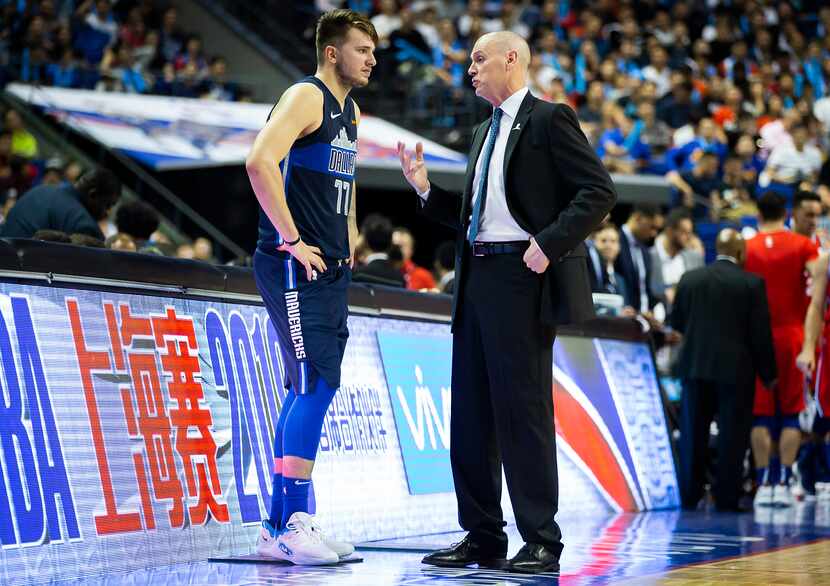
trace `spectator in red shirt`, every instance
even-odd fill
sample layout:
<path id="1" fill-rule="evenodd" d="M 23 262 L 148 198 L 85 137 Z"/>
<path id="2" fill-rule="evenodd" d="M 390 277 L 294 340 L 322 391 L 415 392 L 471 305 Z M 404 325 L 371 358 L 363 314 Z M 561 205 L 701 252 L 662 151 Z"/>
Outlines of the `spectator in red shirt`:
<path id="1" fill-rule="evenodd" d="M 397 227 L 393 234 L 393 244 L 400 247 L 403 257 L 403 271 L 407 289 L 418 291 L 424 289 L 434 289 L 436 285 L 433 275 L 426 269 L 415 264 L 412 260 L 415 243 L 411 232 L 407 228 L 401 227 Z"/>

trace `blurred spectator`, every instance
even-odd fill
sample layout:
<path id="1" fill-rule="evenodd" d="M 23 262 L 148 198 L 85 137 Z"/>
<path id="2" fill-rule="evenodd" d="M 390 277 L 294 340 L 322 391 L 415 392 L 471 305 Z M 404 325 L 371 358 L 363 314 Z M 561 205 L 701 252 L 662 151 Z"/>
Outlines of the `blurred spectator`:
<path id="1" fill-rule="evenodd" d="M 70 235 L 70 243 L 79 246 L 98 248 L 105 248 L 105 244 L 104 240 L 85 233 L 74 233 Z"/>
<path id="2" fill-rule="evenodd" d="M 216 261 L 213 254 L 213 244 L 208 238 L 200 237 L 194 240 L 193 246 L 195 259 L 204 261 L 206 262 L 215 263 Z"/>
<path id="3" fill-rule="evenodd" d="M 448 241 L 442 243 L 437 247 L 435 255 L 434 266 L 435 272 L 438 279 L 436 287 L 439 292 L 449 294 L 453 294 L 454 290 L 455 270 L 455 247 L 454 242 Z"/>
<path id="4" fill-rule="evenodd" d="M 592 283 L 592 291 L 596 293 L 606 293 L 622 296 L 623 304 L 628 307 L 632 307 L 631 289 L 622 274 L 617 273 L 614 266 L 620 252 L 620 233 L 614 223 L 608 222 L 598 228 L 593 234 L 589 242 L 589 273 Z"/>
<path id="5" fill-rule="evenodd" d="M 187 40 L 184 51 L 177 56 L 174 62 L 174 66 L 177 71 L 184 69 L 187 65 L 192 64 L 195 68 L 197 75 L 202 75 L 206 73 L 207 67 L 207 62 L 204 56 L 201 37 L 197 35 L 191 35 Z"/>
<path id="6" fill-rule="evenodd" d="M 390 49 L 394 55 L 394 62 L 399 75 L 406 76 L 421 67 L 432 63 L 432 51 L 429 45 L 416 27 L 416 16 L 410 8 L 404 6 L 399 13 L 401 21 L 400 27 L 392 32 L 389 37 Z"/>
<path id="7" fill-rule="evenodd" d="M 651 278 L 651 257 L 648 250 L 657 234 L 662 215 L 656 205 L 645 203 L 637 203 L 627 221 L 619 231 L 620 252 L 615 264 L 616 273 L 622 275 L 631 292 L 632 305 L 639 313 L 648 313 L 657 301 L 650 288 Z"/>
<path id="8" fill-rule="evenodd" d="M 682 206 L 689 210 L 694 220 L 707 219 L 710 213 L 710 208 L 715 205 L 721 185 L 721 181 L 718 177 L 718 157 L 714 152 L 706 150 L 702 153 L 691 171 L 679 174 L 671 171 L 666 177 L 668 181 L 677 191 L 679 197 L 675 200 L 677 204 Z"/>
<path id="9" fill-rule="evenodd" d="M 61 186 L 45 185 L 34 188 L 21 197 L 8 214 L 6 221 L 0 228 L 0 236 L 31 238 L 36 231 L 45 229 L 59 230 L 69 234 L 82 233 L 103 241 L 104 237 L 99 224 L 105 221 L 111 209 L 115 204 L 121 193 L 121 183 L 113 173 L 105 169 L 97 169 L 82 176 L 74 186 Z"/>
<path id="10" fill-rule="evenodd" d="M 105 247 L 110 249 L 134 252 L 137 252 L 137 246 L 135 240 L 130 235 L 119 232 L 107 238 L 105 242 Z"/>
<path id="11" fill-rule="evenodd" d="M 72 27 L 75 47 L 79 50 L 88 63 L 98 63 L 103 56 L 105 48 L 112 44 L 117 39 L 118 26 L 112 14 L 110 0 L 83 0 L 77 7 L 73 16 Z"/>
<path id="12" fill-rule="evenodd" d="M 392 242 L 400 248 L 403 261 L 403 273 L 407 289 L 418 291 L 424 289 L 432 289 L 436 287 L 435 279 L 429 271 L 417 265 L 411 260 L 414 253 L 415 242 L 411 231 L 403 227 L 399 227 L 394 230 L 392 237 Z"/>
<path id="13" fill-rule="evenodd" d="M 650 252 L 652 268 L 651 292 L 669 308 L 674 301 L 676 286 L 685 272 L 704 266 L 704 256 L 699 252 L 690 248 L 694 228 L 691 216 L 688 211 L 682 208 L 677 208 L 668 214 L 663 232 L 655 238 L 655 243 Z"/>
<path id="14" fill-rule="evenodd" d="M 5 131 L 11 132 L 11 155 L 18 155 L 27 159 L 32 159 L 38 155 L 38 144 L 35 138 L 25 127 L 22 119 L 19 113 L 15 110 L 9 109 L 5 115 Z"/>
<path id="15" fill-rule="evenodd" d="M 753 198 L 755 183 L 751 178 L 754 174 L 754 169 L 744 170 L 742 159 L 736 156 L 730 156 L 724 166 L 724 175 L 717 192 L 712 194 L 713 220 L 727 220 L 739 222 L 746 217 L 757 217 L 758 210 Z"/>
<path id="16" fill-rule="evenodd" d="M 220 56 L 216 56 L 211 59 L 208 74 L 202 82 L 199 88 L 199 94 L 202 99 L 207 99 L 228 101 L 232 101 L 236 100 L 239 89 L 236 83 L 227 81 L 227 63 L 224 57 Z"/>
<path id="17" fill-rule="evenodd" d="M 793 205 L 792 218 L 792 228 L 794 232 L 811 239 L 820 246 L 821 244 L 817 237 L 818 221 L 822 214 L 821 198 L 816 194 L 808 191 L 800 191 L 795 194 Z"/>
<path id="18" fill-rule="evenodd" d="M 64 170 L 64 175 L 66 182 L 70 184 L 74 184 L 80 177 L 83 174 L 84 170 L 81 164 L 77 161 L 71 161 Z"/>
<path id="19" fill-rule="evenodd" d="M 120 204 L 115 213 L 115 225 L 119 233 L 130 236 L 138 249 L 145 248 L 159 225 L 159 217 L 157 212 L 148 204 L 140 200 L 129 200 Z"/>
<path id="20" fill-rule="evenodd" d="M 672 142 L 672 130 L 666 123 L 656 118 L 656 110 L 653 102 L 644 100 L 637 107 L 637 116 L 642 123 L 641 140 L 648 148 L 650 152 L 650 158 L 647 165 L 643 167 L 642 171 L 648 173 L 663 174 L 668 170 L 666 166 L 665 155 Z"/>
<path id="21" fill-rule="evenodd" d="M 64 174 L 64 169 L 65 165 L 62 159 L 55 157 L 53 157 L 46 162 L 43 173 L 41 177 L 41 185 L 60 185 L 65 183 Z"/>
<path id="22" fill-rule="evenodd" d="M 393 228 L 391 222 L 386 218 L 378 214 L 372 214 L 365 219 L 360 230 L 365 239 L 369 252 L 365 259 L 365 265 L 358 267 L 354 270 L 354 282 L 367 282 L 399 287 L 405 287 L 406 283 L 402 274 L 391 263 L 389 257 L 389 251 L 392 245 Z"/>
<path id="23" fill-rule="evenodd" d="M 185 243 L 178 246 L 176 250 L 176 258 L 182 259 L 193 260 L 195 257 L 195 252 L 194 247 L 190 244 Z"/>
<path id="24" fill-rule="evenodd" d="M 672 150 L 667 155 L 669 164 L 682 173 L 691 170 L 704 152 L 714 153 L 717 157 L 718 167 L 724 162 L 728 151 L 727 138 L 723 130 L 719 128 L 711 118 L 702 118 L 697 125 L 697 132 L 691 140 Z"/>
<path id="25" fill-rule="evenodd" d="M 375 28 L 378 35 L 378 49 L 387 49 L 389 46 L 389 37 L 391 33 L 399 28 L 401 24 L 401 20 L 398 14 L 398 4 L 397 0 L 381 0 L 379 6 L 380 6 L 379 13 L 372 17 L 371 21 Z"/>
<path id="26" fill-rule="evenodd" d="M 175 8 L 171 7 L 164 11 L 162 19 L 160 34 L 159 48 L 161 55 L 166 62 L 172 62 L 176 58 L 183 46 L 183 40 L 184 36 L 177 24 L 177 12 Z"/>
<path id="27" fill-rule="evenodd" d="M 672 76 L 672 85 L 669 93 L 661 97 L 657 104 L 657 115 L 659 119 L 665 122 L 672 128 L 677 129 L 693 122 L 702 116 L 703 111 L 698 104 L 693 103 L 692 96 L 693 85 L 683 74 L 679 72 Z"/>
<path id="28" fill-rule="evenodd" d="M 650 160 L 650 149 L 642 140 L 642 132 L 644 125 L 641 121 L 634 122 L 626 116 L 618 107 L 613 114 L 614 126 L 604 131 L 599 137 L 597 147 L 597 154 L 610 172 L 614 172 L 632 174 L 637 172 L 643 167 L 647 166 Z"/>
<path id="29" fill-rule="evenodd" d="M 34 233 L 32 239 L 47 242 L 53 242 L 69 244 L 71 243 L 70 236 L 64 232 L 56 230 L 43 229 L 45 230 L 39 230 Z"/>
<path id="30" fill-rule="evenodd" d="M 437 12 L 434 5 L 426 4 L 420 11 L 417 16 L 417 21 L 416 28 L 433 51 L 439 48 L 441 44 L 441 40 L 438 32 L 437 23 Z M 414 13 L 416 8 L 412 7 Z"/>
<path id="31" fill-rule="evenodd" d="M 8 208 L 7 204 L 13 204 L 17 197 L 29 190 L 36 174 L 34 167 L 23 158 L 18 155 L 12 155 L 12 133 L 3 130 L 0 134 L 0 205 Z"/>
<path id="32" fill-rule="evenodd" d="M 791 202 L 796 186 L 803 181 L 814 182 L 817 178 L 822 165 L 822 156 L 821 151 L 807 142 L 809 137 L 807 126 L 802 123 L 796 123 L 790 130 L 793 142 L 779 145 L 772 152 L 768 160 L 764 173 L 768 179 L 768 185 L 770 189 L 779 191 Z"/>

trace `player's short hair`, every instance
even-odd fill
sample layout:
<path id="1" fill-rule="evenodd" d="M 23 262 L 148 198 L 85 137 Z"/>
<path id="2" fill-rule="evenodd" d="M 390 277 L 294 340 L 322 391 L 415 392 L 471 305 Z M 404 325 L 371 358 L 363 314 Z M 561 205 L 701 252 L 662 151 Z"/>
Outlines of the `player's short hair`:
<path id="1" fill-rule="evenodd" d="M 820 204 L 822 203 L 821 197 L 817 194 L 811 191 L 803 190 L 799 190 L 794 197 L 793 204 L 793 208 L 798 208 L 802 203 L 812 201 L 816 202 Z"/>
<path id="2" fill-rule="evenodd" d="M 333 45 L 339 47 L 345 40 L 350 29 L 355 28 L 369 36 L 377 46 L 378 40 L 378 35 L 373 24 L 366 16 L 348 9 L 337 9 L 324 13 L 318 20 L 316 28 L 316 50 L 318 63 L 322 63 L 324 56 L 324 51 L 327 46 Z"/>
<path id="3" fill-rule="evenodd" d="M 767 191 L 758 199 L 757 204 L 760 216 L 762 221 L 774 221 L 782 219 L 786 217 L 786 199 L 781 195 L 772 191 Z"/>

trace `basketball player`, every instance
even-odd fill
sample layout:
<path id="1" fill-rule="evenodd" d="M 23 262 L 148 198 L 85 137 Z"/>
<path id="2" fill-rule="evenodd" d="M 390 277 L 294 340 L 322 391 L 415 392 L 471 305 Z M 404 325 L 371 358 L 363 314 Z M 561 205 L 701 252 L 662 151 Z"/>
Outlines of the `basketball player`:
<path id="1" fill-rule="evenodd" d="M 257 284 L 280 340 L 288 390 L 275 431 L 273 493 L 269 520 L 263 522 L 256 549 L 259 554 L 305 565 L 332 564 L 355 551 L 352 545 L 328 539 L 308 512 L 309 486 L 324 416 L 339 386 L 341 365 L 347 338 L 347 295 L 356 238 L 354 175 L 360 110 L 349 96 L 351 88 L 365 86 L 376 63 L 374 56 L 377 34 L 368 18 L 348 10 L 335 10 L 321 15 L 316 27 L 317 72 L 288 88 L 272 111 L 268 121 L 256 140 L 245 165 L 261 209 L 258 246 L 254 256 L 254 272 Z"/>
<path id="2" fill-rule="evenodd" d="M 815 394 L 817 413 L 813 426 L 813 431 L 820 441 L 818 458 L 823 458 L 825 470 L 830 470 L 830 293 L 827 286 L 830 256 L 822 255 L 816 263 L 812 288 L 812 297 L 804 325 L 805 330 L 804 341 L 801 352 L 797 358 L 797 367 L 807 376 L 812 376 L 815 368 Z M 830 486 L 823 477 L 823 482 L 816 482 L 816 496 L 823 500 L 830 498 Z M 816 348 L 821 336 L 818 365 L 815 364 Z M 812 449 L 812 443 L 807 446 Z"/>
<path id="3" fill-rule="evenodd" d="M 767 389 L 759 380 L 756 384 L 753 412 L 755 419 L 751 440 L 759 485 L 754 504 L 762 506 L 789 506 L 793 504 L 790 488 L 792 470 L 801 442 L 801 434 L 798 415 L 805 408 L 804 393 L 804 378 L 795 365 L 804 340 L 805 294 L 807 283 L 806 273 L 813 267 L 819 248 L 808 238 L 790 231 L 785 228 L 786 210 L 784 198 L 770 191 L 759 198 L 758 205 L 761 218 L 758 234 L 747 242 L 747 257 L 745 269 L 765 279 L 779 382 L 774 390 Z M 779 466 L 770 466 L 775 441 L 778 443 Z"/>

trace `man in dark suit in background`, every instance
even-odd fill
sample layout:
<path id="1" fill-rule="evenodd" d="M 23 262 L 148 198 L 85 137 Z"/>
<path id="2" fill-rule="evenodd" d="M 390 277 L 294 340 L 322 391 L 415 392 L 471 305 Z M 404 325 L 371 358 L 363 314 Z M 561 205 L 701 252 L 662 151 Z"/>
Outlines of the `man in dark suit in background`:
<path id="1" fill-rule="evenodd" d="M 738 510 L 744 456 L 747 449 L 753 418 L 754 381 L 756 373 L 769 388 L 775 383 L 776 367 L 765 286 L 761 278 L 742 269 L 746 256 L 746 244 L 738 231 L 725 228 L 717 237 L 717 260 L 709 266 L 688 272 L 679 281 L 669 324 L 684 336 L 676 373 L 684 382 L 681 404 L 680 485 L 683 509 L 695 509 L 703 493 L 706 468 L 710 424 L 715 415 L 718 422 L 718 457 L 714 495 L 717 509 L 729 511 Z"/>
<path id="2" fill-rule="evenodd" d="M 575 113 L 568 106 L 540 101 L 530 94 L 526 84 L 530 53 L 527 43 L 515 33 L 501 32 L 482 35 L 472 50 L 469 71 L 476 93 L 494 106 L 493 115 L 476 129 L 468 161 L 465 189 L 461 197 L 429 183 L 420 142 L 413 157 L 400 142 L 398 148 L 405 177 L 417 192 L 424 215 L 457 229 L 453 318 L 451 442 L 450 454 L 461 525 L 469 534 L 459 545 L 427 555 L 423 562 L 443 566 L 505 566 L 507 543 L 501 506 L 501 468 L 503 464 L 518 528 L 525 544 L 506 566 L 512 571 L 534 573 L 558 570 L 562 547 L 561 532 L 554 518 L 558 507 L 558 486 L 552 394 L 552 350 L 556 325 L 580 321 L 593 314 L 584 240 L 615 204 L 616 196 L 612 181 L 580 129 Z"/>
<path id="3" fill-rule="evenodd" d="M 406 283 L 402 272 L 394 266 L 389 254 L 392 244 L 393 226 L 388 218 L 378 214 L 372 214 L 366 218 L 361 226 L 360 232 L 365 240 L 368 250 L 368 254 L 365 259 L 365 265 L 357 267 L 354 272 L 353 281 L 399 287 L 405 287 Z"/>
<path id="4" fill-rule="evenodd" d="M 615 265 L 616 272 L 622 275 L 629 289 L 631 299 L 635 310 L 640 313 L 649 313 L 656 302 L 650 286 L 652 269 L 650 252 L 648 248 L 658 233 L 661 217 L 660 209 L 655 205 L 648 203 L 639 203 L 634 206 L 633 211 L 626 222 L 619 231 L 620 253 L 616 260 Z"/>

